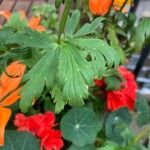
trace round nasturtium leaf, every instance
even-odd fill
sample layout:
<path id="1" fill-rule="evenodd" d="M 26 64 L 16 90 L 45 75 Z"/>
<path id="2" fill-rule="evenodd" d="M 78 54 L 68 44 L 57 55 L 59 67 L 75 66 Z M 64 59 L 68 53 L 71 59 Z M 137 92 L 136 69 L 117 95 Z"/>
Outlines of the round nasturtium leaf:
<path id="1" fill-rule="evenodd" d="M 105 130 L 107 138 L 110 140 L 118 143 L 121 144 L 124 140 L 121 134 L 119 128 L 117 131 L 116 128 L 119 122 L 120 125 L 124 125 L 122 127 L 122 133 L 123 131 L 123 127 L 126 132 L 125 128 L 127 125 L 128 127 L 131 122 L 131 118 L 132 119 L 130 114 L 127 108 L 121 108 L 117 110 L 109 114 L 109 115 L 105 123 Z"/>
<path id="2" fill-rule="evenodd" d="M 95 113 L 91 108 L 87 107 L 82 107 L 78 108 L 73 108 L 64 115 L 61 121 L 61 129 L 63 136 L 66 140 L 71 141 L 73 144 L 82 147 L 80 146 L 85 146 L 85 145 L 93 143 L 96 139 L 97 134 L 101 127 L 101 123 L 100 122 L 97 118 L 96 114 Z"/>

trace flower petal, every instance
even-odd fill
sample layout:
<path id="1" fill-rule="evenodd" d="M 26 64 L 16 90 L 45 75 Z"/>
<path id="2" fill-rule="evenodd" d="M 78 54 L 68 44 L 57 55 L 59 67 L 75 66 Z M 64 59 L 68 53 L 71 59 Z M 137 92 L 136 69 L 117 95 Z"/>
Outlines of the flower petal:
<path id="1" fill-rule="evenodd" d="M 6 68 L 6 70 L 7 74 L 11 75 L 9 76 L 13 76 L 15 77 L 10 77 L 4 72 L 3 73 L 0 78 L 0 99 L 1 99 L 11 92 L 17 88 L 21 81 L 26 68 L 26 66 L 17 61 L 16 61 L 12 63 Z"/>
<path id="2" fill-rule="evenodd" d="M 5 128 L 8 122 L 11 115 L 11 110 L 8 108 L 0 107 L 0 146 L 3 146 L 4 144 L 4 138 Z"/>

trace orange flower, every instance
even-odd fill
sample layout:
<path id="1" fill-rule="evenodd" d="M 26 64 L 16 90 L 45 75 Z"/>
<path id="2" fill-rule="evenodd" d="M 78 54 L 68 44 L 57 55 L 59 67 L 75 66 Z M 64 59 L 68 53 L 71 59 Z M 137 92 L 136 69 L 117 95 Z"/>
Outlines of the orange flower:
<path id="1" fill-rule="evenodd" d="M 119 11 L 117 10 L 121 10 L 120 9 L 123 5 L 125 2 L 125 0 L 114 0 L 113 7 L 114 5 L 114 10 Z M 133 0 L 128 0 L 126 6 L 125 4 L 125 8 L 127 5 L 127 7 L 131 7 Z M 123 12 L 126 12 L 126 9 L 123 9 Z"/>
<path id="2" fill-rule="evenodd" d="M 41 18 L 39 17 L 33 17 L 29 20 L 28 25 L 31 29 L 36 30 L 40 32 L 45 31 L 45 27 L 41 25 L 40 24 Z"/>
<path id="3" fill-rule="evenodd" d="M 28 27 L 29 27 L 34 30 L 36 30 L 40 32 L 45 31 L 45 27 L 41 25 L 40 26 L 41 18 L 39 17 L 32 17 L 28 22 Z M 12 14 L 8 11 L 0 11 L 0 15 L 1 15 L 7 20 L 9 20 Z M 22 20 L 26 18 L 25 12 L 23 11 L 19 11 L 21 21 Z"/>
<path id="4" fill-rule="evenodd" d="M 2 15 L 6 20 L 10 20 L 9 19 L 11 15 L 12 14 L 8 11 L 0 11 L 0 15 Z"/>
<path id="5" fill-rule="evenodd" d="M 103 15 L 107 14 L 111 5 L 112 1 L 113 0 L 89 0 L 89 8 L 92 14 L 97 15 Z"/>
<path id="6" fill-rule="evenodd" d="M 11 115 L 11 109 L 7 108 L 6 107 L 13 104 L 14 103 L 20 98 L 19 93 L 21 89 L 22 88 L 18 88 L 19 85 L 21 81 L 26 68 L 25 65 L 20 63 L 21 62 L 16 61 L 12 63 L 6 68 L 6 72 L 10 75 L 15 76 L 13 77 L 9 77 L 4 71 L 3 73 L 0 77 L 0 146 L 3 146 L 4 144 L 4 138 L 5 128 L 8 122 Z"/>

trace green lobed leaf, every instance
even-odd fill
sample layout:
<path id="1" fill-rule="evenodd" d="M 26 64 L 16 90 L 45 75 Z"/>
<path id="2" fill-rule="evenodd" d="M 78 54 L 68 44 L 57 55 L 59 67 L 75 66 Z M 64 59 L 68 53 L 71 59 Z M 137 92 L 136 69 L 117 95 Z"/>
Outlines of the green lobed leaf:
<path id="1" fill-rule="evenodd" d="M 70 105 L 75 106 L 80 106 L 84 105 L 84 103 L 83 99 L 87 98 L 89 94 L 88 90 L 88 86 L 92 84 L 94 79 L 94 73 L 90 65 L 90 63 L 85 60 L 80 54 L 78 50 L 75 46 L 67 44 L 64 44 L 61 48 L 59 58 L 58 77 L 58 83 L 63 86 L 63 91 L 64 97 Z"/>
<path id="2" fill-rule="evenodd" d="M 99 78 L 102 74 L 104 74 L 106 67 L 108 68 L 117 67 L 119 65 L 120 61 L 118 55 L 115 50 L 108 45 L 105 41 L 99 39 L 93 38 L 72 38 L 74 39 L 69 39 L 69 42 L 88 52 L 91 57 L 92 61 L 91 62 L 95 73 L 96 71 Z"/>
<path id="3" fill-rule="evenodd" d="M 65 100 L 63 94 L 63 93 L 58 86 L 59 85 L 54 85 L 53 90 L 51 92 L 52 98 L 54 98 L 55 106 L 55 113 L 60 113 L 62 109 L 63 111 L 65 104 Z"/>
<path id="4" fill-rule="evenodd" d="M 127 108 L 123 108 L 119 109 L 109 114 L 109 115 L 105 123 L 105 130 L 107 138 L 110 140 L 118 143 L 121 144 L 125 141 L 123 140 L 128 140 L 128 137 L 130 133 L 127 127 L 130 124 L 131 120 L 131 116 Z"/>
<path id="5" fill-rule="evenodd" d="M 49 49 L 53 47 L 54 46 L 56 46 L 52 44 L 55 42 L 52 42 L 51 36 L 50 36 L 46 33 L 43 32 L 43 33 L 38 32 L 28 28 L 25 28 L 24 32 L 19 32 L 21 33 L 17 32 L 18 33 L 14 34 L 7 39 L 7 43 L 10 44 L 17 44 L 21 46 L 22 47 L 29 47 L 36 48 Z"/>
<path id="6" fill-rule="evenodd" d="M 137 123 L 140 127 L 148 123 L 150 123 L 150 107 L 147 100 L 142 96 L 138 95 L 136 103 L 137 116 L 138 114 L 137 119 Z"/>
<path id="7" fill-rule="evenodd" d="M 66 25 L 65 33 L 67 37 L 71 37 L 75 31 L 76 28 L 79 22 L 80 18 L 80 14 L 79 10 L 77 10 L 73 12 L 71 16 L 72 17 L 68 17 Z"/>
<path id="8" fill-rule="evenodd" d="M 26 132 L 21 132 L 8 130 L 8 131 L 5 132 L 5 145 L 2 147 L 0 147 L 0 150 L 40 150 L 40 146 L 38 140 L 32 135 L 30 134 L 32 133 Z"/>
<path id="9" fill-rule="evenodd" d="M 84 146 L 88 144 L 92 144 L 96 139 L 97 134 L 98 132 L 101 128 L 101 123 L 98 119 L 95 113 L 91 108 L 85 107 L 82 107 L 78 108 L 73 108 L 66 113 L 61 120 L 61 129 L 63 136 L 66 140 L 70 141 L 74 144 L 80 147 Z"/>
<path id="10" fill-rule="evenodd" d="M 102 22 L 104 19 L 103 17 L 98 17 L 90 23 L 87 23 L 76 32 L 73 36 L 74 37 L 79 37 L 87 35 L 92 33 L 99 27 L 103 25 Z"/>
<path id="11" fill-rule="evenodd" d="M 87 145 L 82 147 L 78 147 L 78 146 L 72 144 L 69 148 L 68 150 L 96 150 L 96 147 L 93 145 Z"/>
<path id="12" fill-rule="evenodd" d="M 10 27 L 4 27 L 6 28 L 2 28 L 0 31 L 0 55 L 3 51 L 4 53 L 7 49 L 6 44 L 7 46 L 6 40 L 7 42 L 8 37 L 12 35 L 14 33 L 14 29 Z"/>
<path id="13" fill-rule="evenodd" d="M 34 66 L 29 72 L 25 75 L 23 80 L 26 81 L 27 81 L 23 87 L 22 86 L 21 94 L 20 107 L 23 112 L 26 112 L 28 108 L 29 107 L 30 107 L 33 101 L 38 99 L 40 97 L 45 86 L 45 84 L 48 89 L 48 90 L 52 89 L 52 88 L 54 84 L 55 76 L 57 72 L 58 60 L 58 56 L 59 50 L 57 49 L 53 49 L 43 56 Z"/>

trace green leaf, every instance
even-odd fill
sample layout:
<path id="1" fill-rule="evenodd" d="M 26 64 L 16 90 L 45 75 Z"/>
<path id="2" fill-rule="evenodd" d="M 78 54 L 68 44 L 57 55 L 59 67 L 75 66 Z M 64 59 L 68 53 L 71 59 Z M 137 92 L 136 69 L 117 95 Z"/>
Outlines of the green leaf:
<path id="1" fill-rule="evenodd" d="M 137 51 L 141 50 L 142 47 L 145 43 L 147 39 L 149 41 L 147 41 L 149 44 L 150 40 L 150 19 L 148 18 L 144 19 L 140 22 L 140 23 L 136 29 L 135 34 L 132 36 L 134 36 L 133 41 L 135 43 L 135 47 Z"/>
<path id="2" fill-rule="evenodd" d="M 121 83 L 123 80 L 123 79 L 118 72 L 119 71 L 114 70 L 112 73 L 112 75 L 108 76 L 106 76 L 104 80 L 107 86 L 106 85 L 106 90 L 116 90 L 120 88 L 121 84 Z"/>
<path id="3" fill-rule="evenodd" d="M 5 143 L 4 147 L 1 147 L 0 150 L 40 150 L 40 146 L 38 140 L 32 135 L 30 135 L 32 134 L 28 132 L 24 132 L 10 131 L 9 130 L 5 132 Z"/>
<path id="4" fill-rule="evenodd" d="M 146 148 L 142 145 L 140 144 L 133 144 L 135 145 L 131 145 L 129 148 L 129 150 L 150 150 Z"/>
<path id="5" fill-rule="evenodd" d="M 83 107 L 79 108 L 73 108 L 64 115 L 61 121 L 61 129 L 63 136 L 66 140 L 70 141 L 74 144 L 78 146 L 85 146 L 85 145 L 93 143 L 96 139 L 97 134 L 100 129 L 101 129 L 100 124 L 101 124 L 97 117 L 96 116 L 95 112 L 90 108 L 86 107 Z"/>
<path id="6" fill-rule="evenodd" d="M 96 150 L 96 149 L 94 145 L 87 145 L 82 147 L 78 147 L 78 146 L 72 144 L 68 150 Z"/>
<path id="7" fill-rule="evenodd" d="M 125 141 L 123 140 L 126 139 L 126 135 L 125 135 L 126 133 L 128 137 L 129 132 L 127 126 L 130 124 L 131 120 L 131 116 L 127 108 L 121 108 L 116 111 L 112 112 L 108 117 L 105 124 L 105 129 L 106 135 L 108 139 L 118 143 L 121 144 Z"/>
<path id="8" fill-rule="evenodd" d="M 64 44 L 61 48 L 59 58 L 58 77 L 58 81 L 61 86 L 62 84 L 64 97 L 66 99 L 71 106 L 80 106 L 84 105 L 84 103 L 83 99 L 85 99 L 87 98 L 89 94 L 88 90 L 88 86 L 92 84 L 94 79 L 94 73 L 90 65 L 90 63 L 85 60 L 80 54 L 78 50 L 75 46 L 67 44 Z"/>
<path id="9" fill-rule="evenodd" d="M 54 97 L 54 102 L 56 103 L 55 106 L 55 113 L 60 113 L 62 109 L 63 111 L 65 104 L 65 100 L 63 94 L 63 93 L 56 84 L 53 88 L 53 89 L 51 93 L 53 99 Z"/>
<path id="10" fill-rule="evenodd" d="M 13 13 L 8 21 L 5 25 L 5 26 L 9 26 L 13 27 L 18 30 L 21 30 L 25 28 L 26 26 L 27 28 L 27 20 L 25 19 L 21 19 L 20 13 L 16 12 L 14 13 Z"/>
<path id="11" fill-rule="evenodd" d="M 115 49 L 118 54 L 118 55 L 120 58 L 122 65 L 125 61 L 125 55 L 122 48 L 121 47 L 118 39 L 117 36 L 116 32 L 114 27 L 110 26 L 108 29 L 109 34 L 108 32 L 109 35 L 110 45 Z"/>
<path id="12" fill-rule="evenodd" d="M 19 33 L 17 31 L 17 33 L 11 36 L 7 39 L 7 43 L 10 44 L 17 44 L 21 46 L 22 47 L 30 47 L 35 48 L 50 49 L 56 45 L 53 45 L 53 43 L 51 38 L 48 34 L 43 32 L 43 33 L 38 32 L 28 28 L 27 28 L 23 31 L 25 32 Z"/>
<path id="13" fill-rule="evenodd" d="M 106 141 L 103 147 L 98 148 L 95 150 L 120 150 L 121 148 L 120 147 L 117 143 L 110 141 Z"/>
<path id="14" fill-rule="evenodd" d="M 62 1 L 63 0 L 55 0 L 55 7 L 57 8 L 61 5 Z"/>
<path id="15" fill-rule="evenodd" d="M 66 25 L 65 33 L 67 37 L 71 37 L 75 31 L 76 28 L 79 22 L 80 17 L 80 13 L 79 10 L 77 10 L 73 12 L 70 19 L 70 17 L 68 17 Z"/>
<path id="16" fill-rule="evenodd" d="M 38 99 L 40 97 L 45 86 L 45 83 L 48 90 L 51 90 L 54 84 L 55 76 L 57 72 L 58 62 L 58 58 L 59 50 L 57 49 L 53 49 L 43 56 L 35 65 L 24 77 L 24 81 L 27 81 L 23 87 L 21 91 L 21 94 L 20 107 L 23 112 L 26 112 L 28 108 L 29 107 L 31 106 L 33 101 Z"/>
<path id="17" fill-rule="evenodd" d="M 150 107 L 148 103 L 148 99 L 147 101 L 143 96 L 138 95 L 136 103 L 136 108 L 138 116 L 137 117 L 137 123 L 140 127 L 148 123 L 150 123 Z"/>
<path id="18" fill-rule="evenodd" d="M 79 37 L 87 35 L 92 33 L 99 27 L 103 25 L 102 22 L 104 19 L 103 17 L 99 17 L 97 18 L 90 23 L 91 24 L 87 23 L 76 32 L 73 36 L 74 37 Z"/>
<path id="19" fill-rule="evenodd" d="M 118 58 L 119 58 L 115 50 L 108 45 L 105 41 L 99 39 L 93 38 L 72 38 L 74 39 L 69 39 L 69 43 L 70 42 L 82 49 L 88 52 L 91 57 L 92 61 L 91 62 L 95 73 L 96 71 L 98 77 L 102 76 L 104 73 L 107 65 L 109 67 L 107 68 L 117 67 L 119 65 L 120 61 Z"/>
<path id="20" fill-rule="evenodd" d="M 13 33 L 13 28 L 7 27 L 3 28 L 0 30 L 0 55 L 1 53 L 1 52 L 5 52 L 7 50 L 6 45 L 7 38 L 13 34 L 14 32 Z"/>

